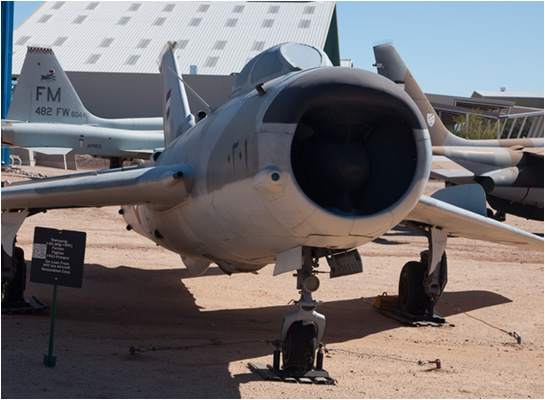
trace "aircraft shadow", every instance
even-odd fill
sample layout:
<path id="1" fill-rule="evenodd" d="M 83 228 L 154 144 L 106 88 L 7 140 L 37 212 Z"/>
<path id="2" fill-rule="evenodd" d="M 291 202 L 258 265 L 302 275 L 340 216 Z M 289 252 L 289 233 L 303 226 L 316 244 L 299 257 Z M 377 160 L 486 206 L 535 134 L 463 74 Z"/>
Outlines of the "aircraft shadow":
<path id="1" fill-rule="evenodd" d="M 296 306 L 284 305 L 242 309 L 211 311 L 202 310 L 195 304 L 195 299 L 183 283 L 184 280 L 195 278 L 186 269 L 148 270 L 137 269 L 123 266 L 114 269 L 88 263 L 85 267 L 83 288 L 79 289 L 59 287 L 59 299 L 57 310 L 59 317 L 67 320 L 108 323 L 132 324 L 160 326 L 177 331 L 181 325 L 185 331 L 211 326 L 220 327 L 216 331 L 209 329 L 211 336 L 226 337 L 231 331 L 234 337 L 248 336 L 252 339 L 277 339 L 283 314 L 294 310 Z M 327 302 L 321 305 L 318 310 L 326 316 L 328 326 L 335 329 L 326 329 L 324 341 L 344 342 L 399 327 L 399 323 L 385 317 L 373 309 L 374 297 Z M 446 291 L 437 305 L 437 312 L 444 317 L 481 308 L 507 303 L 512 301 L 502 296 L 488 291 L 473 291 L 451 292 Z M 51 286 L 33 284 L 32 293 L 47 302 L 51 300 Z M 206 276 L 223 274 L 218 268 L 211 268 Z M 266 349 L 263 354 L 267 354 L 270 349 Z"/>
<path id="2" fill-rule="evenodd" d="M 186 351 L 176 360 L 178 371 L 193 368 L 192 360 L 210 357 L 214 362 L 214 385 L 203 385 L 208 379 L 204 368 L 201 382 L 184 380 L 183 371 L 179 373 L 177 382 L 182 390 L 179 397 L 215 398 L 237 398 L 241 396 L 238 388 L 241 383 L 262 379 L 251 372 L 232 376 L 227 368 L 231 362 L 272 355 L 274 347 L 261 341 L 278 339 L 283 314 L 294 310 L 296 306 L 280 305 L 254 308 L 208 311 L 200 309 L 195 303 L 195 299 L 183 282 L 192 277 L 185 269 L 145 270 L 127 267 L 109 268 L 94 264 L 87 264 L 84 268 L 84 281 L 81 289 L 59 287 L 57 307 L 57 320 L 72 321 L 74 325 L 89 324 L 100 324 L 112 329 L 116 336 L 126 337 L 126 350 L 131 346 L 156 346 L 179 347 L 210 344 L 212 339 L 225 345 L 197 348 Z M 329 344 L 349 341 L 403 326 L 397 321 L 387 318 L 373 309 L 374 297 L 335 301 L 323 303 L 318 310 L 326 316 L 328 324 L 322 342 Z M 494 293 L 483 291 L 445 292 L 436 309 L 444 318 L 458 313 L 510 302 L 507 298 Z M 52 286 L 29 283 L 26 294 L 35 295 L 50 305 L 52 294 Z M 141 360 L 159 356 L 151 353 L 136 354 Z M 211 275 L 219 274 L 219 268 L 209 270 Z M 128 357 L 128 350 L 123 357 Z"/>

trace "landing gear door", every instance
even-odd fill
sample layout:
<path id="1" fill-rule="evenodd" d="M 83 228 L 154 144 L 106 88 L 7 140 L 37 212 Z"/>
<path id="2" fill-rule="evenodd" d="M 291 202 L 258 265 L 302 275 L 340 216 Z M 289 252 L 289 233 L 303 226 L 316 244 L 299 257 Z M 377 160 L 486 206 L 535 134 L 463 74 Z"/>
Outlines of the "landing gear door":
<path id="1" fill-rule="evenodd" d="M 339 277 L 363 272 L 363 267 L 361 257 L 356 249 L 351 251 L 339 253 L 332 255 L 326 257 L 331 270 L 330 274 L 330 278 Z"/>

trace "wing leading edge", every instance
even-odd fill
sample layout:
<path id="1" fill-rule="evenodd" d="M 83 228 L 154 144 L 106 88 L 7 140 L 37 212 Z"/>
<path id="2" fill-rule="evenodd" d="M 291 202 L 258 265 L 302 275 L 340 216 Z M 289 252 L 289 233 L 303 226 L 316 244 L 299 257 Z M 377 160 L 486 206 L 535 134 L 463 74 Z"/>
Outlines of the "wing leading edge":
<path id="1" fill-rule="evenodd" d="M 188 163 L 160 167 L 142 167 L 102 171 L 41 180 L 38 182 L 26 181 L 2 188 L 2 211 L 6 214 L 20 210 L 45 209 L 145 204 L 160 207 L 174 206 L 187 200 L 192 190 L 194 171 Z M 479 185 L 461 185 L 439 191 L 431 197 L 423 196 L 401 224 L 414 222 L 440 228 L 449 234 L 524 248 L 543 250 L 543 238 L 496 221 L 486 217 L 486 206 L 484 193 Z M 7 221 L 4 214 L 1 222 Z"/>
<path id="2" fill-rule="evenodd" d="M 191 166 L 186 163 L 157 167 L 142 167 L 101 171 L 85 174 L 78 174 L 37 181 L 17 182 L 9 186 L 2 188 L 2 211 L 9 211 L 29 209 L 42 209 L 113 206 L 119 205 L 154 204 L 161 205 L 178 204 L 186 200 L 192 190 L 194 173 Z"/>
<path id="3" fill-rule="evenodd" d="M 486 206 L 484 193 L 479 185 L 461 185 L 439 191 L 431 197 L 422 196 L 416 206 L 408 215 L 403 223 L 412 222 L 422 223 L 434 227 L 440 228 L 449 234 L 466 238 L 502 244 L 528 249 L 543 250 L 544 242 L 543 238 L 494 220 L 485 216 Z M 456 191 L 457 195 L 451 196 L 450 194 Z"/>

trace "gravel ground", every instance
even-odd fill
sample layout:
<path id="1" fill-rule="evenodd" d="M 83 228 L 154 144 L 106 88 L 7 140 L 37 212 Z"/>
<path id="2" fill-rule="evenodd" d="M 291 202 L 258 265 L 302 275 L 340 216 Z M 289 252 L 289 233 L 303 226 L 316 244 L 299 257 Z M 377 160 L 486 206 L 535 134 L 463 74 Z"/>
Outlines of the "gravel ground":
<path id="1" fill-rule="evenodd" d="M 248 362 L 271 363 L 273 347 L 263 341 L 278 338 L 282 316 L 293 309 L 288 300 L 299 297 L 291 273 L 273 277 L 271 265 L 254 274 L 226 276 L 214 266 L 202 277 L 191 277 L 178 256 L 127 230 L 115 206 L 96 209 L 56 210 L 30 217 L 19 231 L 18 242 L 30 260 L 34 226 L 87 231 L 83 288 L 59 287 L 54 350 L 58 364 L 50 369 L 41 363 L 48 349 L 50 318 L 49 308 L 35 315 L 2 315 L 2 398 L 544 398 L 544 290 L 543 253 L 451 237 L 448 244 L 449 282 L 436 310 L 455 327 L 407 327 L 373 310 L 374 297 L 384 292 L 395 294 L 400 270 L 405 262 L 419 259 L 419 252 L 426 248 L 426 239 L 395 229 L 374 242 L 359 248 L 364 264 L 364 273 L 335 279 L 321 278 L 321 286 L 315 297 L 325 302 L 317 309 L 328 318 L 323 341 L 329 350 L 323 366 L 337 381 L 337 385 L 306 385 L 266 381 L 248 369 Z M 52 286 L 27 282 L 27 293 L 51 304 Z M 509 216 L 506 223 L 543 235 L 543 223 Z M 66 173 L 55 169 L 22 167 L 25 172 L 50 176 Z M 3 171 L 2 179 L 20 180 L 24 175 Z M 96 160 L 82 160 L 79 169 L 96 168 Z M 507 333 L 516 331 L 522 338 L 521 345 Z M 428 186 L 431 192 L 443 186 L 436 181 Z M 442 368 L 427 362 L 440 359 Z M 138 349 L 131 355 L 130 346 Z"/>

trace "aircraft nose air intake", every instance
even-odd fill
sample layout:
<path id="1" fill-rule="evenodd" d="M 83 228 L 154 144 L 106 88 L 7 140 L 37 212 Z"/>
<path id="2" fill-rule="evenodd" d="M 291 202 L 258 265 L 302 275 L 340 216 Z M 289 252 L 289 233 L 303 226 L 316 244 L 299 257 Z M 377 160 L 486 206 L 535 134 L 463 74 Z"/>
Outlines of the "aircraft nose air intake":
<path id="1" fill-rule="evenodd" d="M 346 213 L 350 213 L 359 206 L 359 198 L 363 186 L 368 182 L 371 172 L 369 157 L 364 146 L 358 143 L 338 142 L 334 139 L 326 139 L 322 138 L 310 142 L 304 147 L 292 152 L 292 162 L 297 180 L 305 193 L 320 205 L 326 208 L 335 208 Z M 344 135 L 340 132 L 339 136 Z"/>
<path id="2" fill-rule="evenodd" d="M 297 124 L 291 147 L 291 163 L 294 176 L 301 190 L 317 205 L 338 215 L 365 216 L 376 214 L 405 199 L 412 190 L 415 181 L 425 178 L 426 170 L 419 161 L 430 157 L 418 143 L 421 137 L 417 133 L 425 130 L 424 122 L 413 102 L 397 87 L 376 74 L 350 68 L 323 68 L 309 72 L 293 82 L 273 101 L 264 118 L 264 122 L 288 123 Z"/>

